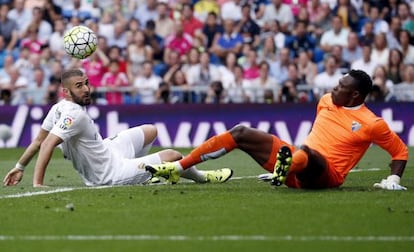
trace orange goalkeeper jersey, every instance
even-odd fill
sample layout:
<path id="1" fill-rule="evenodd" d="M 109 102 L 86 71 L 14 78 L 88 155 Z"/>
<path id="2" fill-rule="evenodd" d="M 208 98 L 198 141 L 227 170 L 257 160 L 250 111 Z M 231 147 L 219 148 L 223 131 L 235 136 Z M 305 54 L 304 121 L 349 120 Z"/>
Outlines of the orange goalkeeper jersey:
<path id="1" fill-rule="evenodd" d="M 377 116 L 370 110 L 364 104 L 355 108 L 347 108 L 334 105 L 332 101 L 331 94 L 326 94 L 320 100 L 318 104 L 316 117 L 311 131 L 305 141 L 305 145 L 320 152 L 326 159 L 330 167 L 338 172 L 342 178 L 342 184 L 349 171 L 359 162 L 363 155 L 372 143 L 376 144 L 388 152 L 393 160 L 408 160 L 408 148 L 400 138 L 391 130 L 383 119 Z"/>

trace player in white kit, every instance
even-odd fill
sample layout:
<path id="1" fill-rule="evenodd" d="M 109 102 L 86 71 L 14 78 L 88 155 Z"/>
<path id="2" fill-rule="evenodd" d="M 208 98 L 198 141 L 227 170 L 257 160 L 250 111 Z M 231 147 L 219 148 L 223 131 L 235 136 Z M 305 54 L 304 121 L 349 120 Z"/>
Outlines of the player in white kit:
<path id="1" fill-rule="evenodd" d="M 71 161 L 87 186 L 141 184 L 147 182 L 152 176 L 150 172 L 146 171 L 143 164 L 148 163 L 159 163 L 165 161 L 174 161 L 183 157 L 178 151 L 168 149 L 147 155 L 157 134 L 155 126 L 151 125 L 143 125 L 125 130 L 113 137 L 103 139 L 86 111 L 85 107 L 91 103 L 89 81 L 85 74 L 79 69 L 72 69 L 62 73 L 62 82 L 65 99 L 52 106 L 42 124 L 41 130 L 36 138 L 26 149 L 14 168 L 10 170 L 3 180 L 4 185 L 16 185 L 21 181 L 24 169 L 38 151 L 39 153 L 34 170 L 33 186 L 38 187 L 44 185 L 44 176 L 49 162 L 56 146 L 61 148 L 65 157 Z M 211 171 L 199 171 L 194 167 L 182 176 L 200 183 L 219 183 L 227 181 L 232 175 L 233 171 L 227 168 Z"/>

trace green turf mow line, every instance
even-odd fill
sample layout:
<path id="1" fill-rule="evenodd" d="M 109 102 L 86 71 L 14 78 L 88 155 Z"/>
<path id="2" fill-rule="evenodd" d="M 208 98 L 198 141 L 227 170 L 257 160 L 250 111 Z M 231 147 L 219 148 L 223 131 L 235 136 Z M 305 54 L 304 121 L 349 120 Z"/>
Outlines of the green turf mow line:
<path id="1" fill-rule="evenodd" d="M 279 236 L 253 235 L 246 236 L 244 235 L 232 235 L 210 236 L 198 236 L 176 235 L 161 236 L 157 235 L 61 235 L 63 236 L 55 235 L 26 235 L 20 236 L 0 235 L 0 241 L 8 241 L 12 240 L 27 241 L 95 241 L 99 240 L 110 241 L 301 241 L 305 242 L 312 241 L 330 241 L 353 242 L 414 242 L 414 236 L 330 236 L 295 236 L 291 235 Z"/>

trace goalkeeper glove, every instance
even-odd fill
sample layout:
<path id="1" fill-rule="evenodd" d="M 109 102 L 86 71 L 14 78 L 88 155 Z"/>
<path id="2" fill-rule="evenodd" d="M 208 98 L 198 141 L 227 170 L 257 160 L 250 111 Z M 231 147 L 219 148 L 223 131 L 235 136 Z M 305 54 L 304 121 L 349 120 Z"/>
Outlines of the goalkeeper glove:
<path id="1" fill-rule="evenodd" d="M 378 188 L 388 190 L 407 190 L 407 188 L 399 184 L 400 182 L 400 177 L 397 175 L 391 175 L 386 178 L 387 179 L 382 179 L 380 183 L 376 183 L 372 186 L 374 186 L 374 188 Z"/>

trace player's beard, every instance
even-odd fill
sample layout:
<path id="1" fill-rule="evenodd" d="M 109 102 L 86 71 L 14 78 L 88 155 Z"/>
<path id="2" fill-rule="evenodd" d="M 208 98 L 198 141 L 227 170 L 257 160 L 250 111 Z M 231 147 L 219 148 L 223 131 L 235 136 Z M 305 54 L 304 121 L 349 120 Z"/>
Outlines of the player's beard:
<path id="1" fill-rule="evenodd" d="M 78 104 L 82 106 L 90 105 L 91 104 L 91 100 L 90 93 L 89 91 L 86 95 L 80 96 L 75 95 L 71 90 L 69 90 L 72 99 L 74 103 Z"/>

